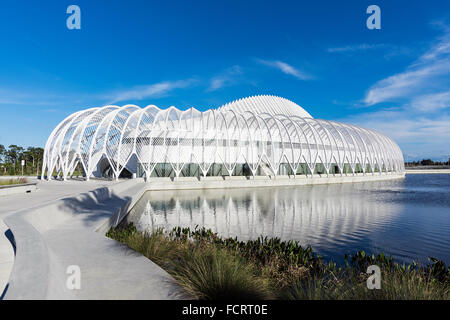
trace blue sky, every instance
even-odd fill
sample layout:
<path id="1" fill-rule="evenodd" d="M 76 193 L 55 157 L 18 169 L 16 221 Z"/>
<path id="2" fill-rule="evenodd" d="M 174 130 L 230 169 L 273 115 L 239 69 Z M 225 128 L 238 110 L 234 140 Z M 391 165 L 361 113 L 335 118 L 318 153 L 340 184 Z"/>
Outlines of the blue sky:
<path id="1" fill-rule="evenodd" d="M 394 138 L 399 144 L 407 159 L 430 157 L 437 160 L 450 158 L 450 1 L 444 1 L 281 1 L 242 1 L 234 0 L 194 1 L 103 1 L 97 0 L 45 1 L 5 0 L 0 11 L 0 144 L 11 144 L 43 146 L 52 129 L 68 115 L 77 110 L 108 104 L 123 105 L 133 103 L 143 107 L 150 104 L 166 107 L 173 105 L 181 109 L 192 107 L 203 110 L 243 97 L 259 94 L 272 94 L 285 97 L 301 105 L 316 118 L 340 120 L 378 130 Z M 369 30 L 366 26 L 366 9 L 371 3 L 381 7 L 381 30 Z M 81 30 L 67 30 L 67 6 L 77 4 L 81 10 Z"/>

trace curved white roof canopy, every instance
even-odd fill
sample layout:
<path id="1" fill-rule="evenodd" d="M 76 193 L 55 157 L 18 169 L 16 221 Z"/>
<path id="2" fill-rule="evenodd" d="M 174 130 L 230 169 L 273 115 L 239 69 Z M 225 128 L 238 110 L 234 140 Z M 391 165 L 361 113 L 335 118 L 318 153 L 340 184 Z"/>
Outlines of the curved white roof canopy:
<path id="1" fill-rule="evenodd" d="M 133 105 L 99 107 L 76 112 L 65 119 L 54 129 L 47 142 L 44 155 L 43 172 L 59 172 L 66 178 L 72 175 L 78 163 L 82 165 L 89 179 L 102 160 L 106 158 L 115 176 L 119 176 L 132 157 L 136 156 L 145 173 L 149 178 L 158 163 L 169 163 L 178 178 L 187 163 L 196 163 L 203 175 L 207 175 L 213 163 L 223 165 L 230 176 L 238 164 L 247 164 L 254 176 L 260 168 L 270 170 L 272 175 L 282 174 L 281 167 L 291 172 L 308 171 L 313 176 L 319 164 L 327 175 L 337 166 L 339 173 L 372 172 L 404 172 L 403 153 L 393 140 L 378 132 L 347 124 L 312 118 L 304 109 L 287 99 L 271 96 L 257 96 L 239 100 L 220 107 L 202 112 L 195 109 L 181 110 L 174 107 L 161 109 L 153 105 L 143 108 Z"/>
<path id="2" fill-rule="evenodd" d="M 232 110 L 238 113 L 242 113 L 246 111 L 254 112 L 258 114 L 262 113 L 266 113 L 274 115 L 280 114 L 290 116 L 297 116 L 303 118 L 313 118 L 310 114 L 300 106 L 293 102 L 284 98 L 270 95 L 262 95 L 258 96 L 254 96 L 240 99 L 226 104 L 218 108 L 218 110 L 225 111 Z"/>

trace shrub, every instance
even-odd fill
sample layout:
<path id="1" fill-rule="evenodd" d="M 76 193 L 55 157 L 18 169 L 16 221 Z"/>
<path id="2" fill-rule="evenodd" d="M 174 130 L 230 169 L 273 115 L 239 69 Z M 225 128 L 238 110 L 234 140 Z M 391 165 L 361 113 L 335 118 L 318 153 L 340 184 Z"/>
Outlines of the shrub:
<path id="1" fill-rule="evenodd" d="M 276 237 L 271 239 L 261 237 L 256 240 L 243 242 L 233 238 L 222 239 L 210 230 L 196 228 L 192 231 L 188 228 L 175 228 L 168 233 L 161 229 L 148 233 L 137 232 L 134 226 L 130 225 L 124 228 L 112 229 L 106 235 L 123 243 L 157 263 L 173 276 L 192 298 L 212 300 L 247 300 L 272 298 L 283 299 L 449 299 L 450 269 L 441 261 L 430 257 L 431 263 L 423 267 L 413 263 L 407 265 L 395 263 L 392 257 L 388 257 L 383 254 L 369 255 L 362 250 L 350 256 L 345 256 L 346 265 L 338 267 L 333 261 L 327 263 L 309 247 L 304 248 L 295 241 L 282 241 Z M 368 290 L 366 283 L 367 277 L 366 270 L 369 265 L 378 265 L 381 270 L 381 290 Z"/>

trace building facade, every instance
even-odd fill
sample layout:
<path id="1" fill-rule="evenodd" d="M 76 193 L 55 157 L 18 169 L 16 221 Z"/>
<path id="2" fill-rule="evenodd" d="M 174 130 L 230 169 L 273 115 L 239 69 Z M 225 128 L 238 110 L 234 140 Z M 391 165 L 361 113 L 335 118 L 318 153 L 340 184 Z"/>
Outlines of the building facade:
<path id="1" fill-rule="evenodd" d="M 43 170 L 49 176 L 55 175 L 64 179 L 71 177 L 77 168 L 81 168 L 86 178 L 97 177 L 107 177 L 116 178 L 133 176 L 150 178 L 163 177 L 210 176 L 303 175 L 310 176 L 339 175 L 404 173 L 404 162 L 401 150 L 392 139 L 376 131 L 334 121 L 315 119 L 300 106 L 286 99 L 273 96 L 254 96 L 229 103 L 217 109 L 212 109 L 202 112 L 195 109 L 181 110 L 174 107 L 161 109 L 153 105 L 142 108 L 132 105 L 92 108 L 74 113 L 61 122 L 50 135 L 45 147 Z"/>

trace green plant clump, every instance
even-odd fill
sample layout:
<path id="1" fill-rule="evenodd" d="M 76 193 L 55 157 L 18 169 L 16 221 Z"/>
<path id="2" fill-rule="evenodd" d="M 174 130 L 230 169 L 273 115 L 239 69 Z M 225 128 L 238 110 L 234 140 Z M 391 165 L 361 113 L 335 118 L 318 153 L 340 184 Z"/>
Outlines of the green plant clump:
<path id="1" fill-rule="evenodd" d="M 7 186 L 11 185 L 24 184 L 28 182 L 29 181 L 25 178 L 17 178 L 15 179 L 0 179 L 0 186 Z"/>
<path id="2" fill-rule="evenodd" d="M 203 300 L 222 300 L 239 299 L 244 300 L 267 299 L 443 299 L 449 300 L 450 270 L 443 261 L 431 258 L 429 265 L 421 266 L 416 263 L 406 264 L 399 264 L 383 254 L 369 255 L 362 250 L 350 256 L 345 256 L 345 265 L 339 266 L 333 262 L 326 262 L 309 247 L 304 248 L 296 241 L 282 241 L 277 238 L 260 237 L 256 240 L 246 241 L 239 241 L 235 238 L 222 238 L 210 230 L 203 228 L 190 229 L 177 227 L 167 233 L 161 229 L 150 232 L 138 232 L 132 224 L 122 228 L 111 229 L 107 235 L 149 258 L 168 272 L 185 290 L 190 297 Z M 381 270 L 381 289 L 367 289 L 367 267 L 371 265 L 378 265 Z"/>

